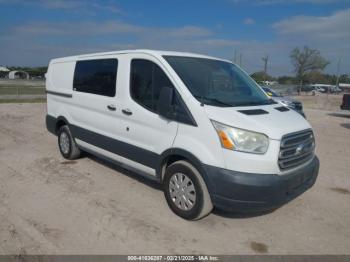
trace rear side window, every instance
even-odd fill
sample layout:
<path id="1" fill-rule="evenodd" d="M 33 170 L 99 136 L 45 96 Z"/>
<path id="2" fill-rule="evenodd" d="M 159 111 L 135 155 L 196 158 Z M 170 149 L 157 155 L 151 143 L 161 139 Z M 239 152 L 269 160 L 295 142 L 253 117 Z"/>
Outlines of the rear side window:
<path id="1" fill-rule="evenodd" d="M 133 59 L 131 63 L 131 80 L 130 89 L 131 97 L 137 102 L 144 107 L 154 112 L 158 113 L 157 107 L 160 91 L 163 87 L 169 87 L 174 88 L 171 82 L 161 68 L 156 64 L 150 61 L 142 59 Z"/>
<path id="2" fill-rule="evenodd" d="M 100 59 L 96 60 L 90 60 L 78 61 L 76 64 L 74 76 L 73 87 L 74 91 L 82 92 L 111 97 L 114 97 L 116 92 L 116 83 L 118 63 L 118 59 Z"/>

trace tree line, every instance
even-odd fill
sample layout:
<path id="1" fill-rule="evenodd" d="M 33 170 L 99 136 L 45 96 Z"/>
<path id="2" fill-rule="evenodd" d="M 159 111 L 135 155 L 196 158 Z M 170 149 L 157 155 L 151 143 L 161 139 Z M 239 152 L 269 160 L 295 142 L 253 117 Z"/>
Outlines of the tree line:
<path id="1" fill-rule="evenodd" d="M 334 74 L 327 74 L 320 72 L 310 72 L 305 75 L 304 78 L 303 84 L 315 84 L 313 83 L 323 84 L 336 85 L 337 83 L 337 78 L 338 76 Z M 299 80 L 294 76 L 288 76 L 288 75 L 276 77 L 271 76 L 268 74 L 265 75 L 263 71 L 259 71 L 261 72 L 256 72 L 252 74 L 251 75 L 252 78 L 259 83 L 265 81 L 277 81 L 279 84 L 298 85 L 300 84 Z M 343 74 L 339 76 L 339 83 L 350 83 L 350 76 L 345 74 Z"/>
<path id="2" fill-rule="evenodd" d="M 281 84 L 288 84 L 299 85 L 300 89 L 304 84 L 310 84 L 315 83 L 336 85 L 341 82 L 342 83 L 350 83 L 350 79 L 348 75 L 342 74 L 344 75 L 326 74 L 322 71 L 331 63 L 324 58 L 319 50 L 310 48 L 306 46 L 302 48 L 297 47 L 291 51 L 290 56 L 291 62 L 294 68 L 295 76 L 287 76 L 273 77 L 266 72 L 266 57 L 262 57 L 265 64 L 264 71 L 256 72 L 251 75 L 257 82 L 268 81 L 277 81 Z"/>

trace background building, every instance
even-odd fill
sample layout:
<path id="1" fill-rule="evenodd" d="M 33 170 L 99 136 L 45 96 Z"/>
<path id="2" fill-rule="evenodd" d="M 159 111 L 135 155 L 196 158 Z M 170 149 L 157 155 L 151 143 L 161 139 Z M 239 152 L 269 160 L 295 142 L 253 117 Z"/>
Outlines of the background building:
<path id="1" fill-rule="evenodd" d="M 29 73 L 28 73 L 24 71 L 10 71 L 8 75 L 8 78 L 11 79 L 29 79 L 30 77 L 29 78 Z"/>

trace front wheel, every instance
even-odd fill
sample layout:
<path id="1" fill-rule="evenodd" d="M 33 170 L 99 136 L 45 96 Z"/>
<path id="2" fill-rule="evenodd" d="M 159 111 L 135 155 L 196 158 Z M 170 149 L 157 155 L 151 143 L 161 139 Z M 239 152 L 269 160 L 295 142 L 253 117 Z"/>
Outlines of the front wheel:
<path id="1" fill-rule="evenodd" d="M 165 172 L 163 184 L 163 191 L 168 204 L 172 211 L 177 215 L 188 220 L 198 220 L 209 214 L 213 208 L 210 196 L 206 185 L 202 177 L 195 167 L 186 161 L 182 160 L 170 165 Z"/>
<path id="2" fill-rule="evenodd" d="M 72 160 L 79 158 L 81 154 L 81 151 L 76 144 L 74 139 L 67 125 L 63 125 L 65 126 L 60 127 L 58 134 L 58 143 L 60 151 L 62 156 L 67 159 Z"/>

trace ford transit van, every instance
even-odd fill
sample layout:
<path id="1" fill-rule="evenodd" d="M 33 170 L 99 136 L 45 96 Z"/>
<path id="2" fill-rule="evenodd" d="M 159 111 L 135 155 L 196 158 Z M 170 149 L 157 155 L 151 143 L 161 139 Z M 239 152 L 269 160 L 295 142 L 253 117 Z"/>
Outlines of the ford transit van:
<path id="1" fill-rule="evenodd" d="M 58 148 L 65 159 L 77 159 L 84 151 L 130 169 L 162 184 L 166 201 L 173 212 L 183 218 L 190 220 L 199 219 L 210 213 L 213 208 L 237 212 L 259 212 L 276 209 L 304 192 L 314 184 L 318 174 L 319 162 L 315 154 L 315 138 L 310 124 L 299 114 L 270 99 L 258 85 L 238 66 L 229 61 L 197 54 L 164 51 L 132 50 L 84 55 L 53 59 L 50 63 L 46 77 L 47 107 L 46 125 L 48 130 L 58 137 Z"/>

